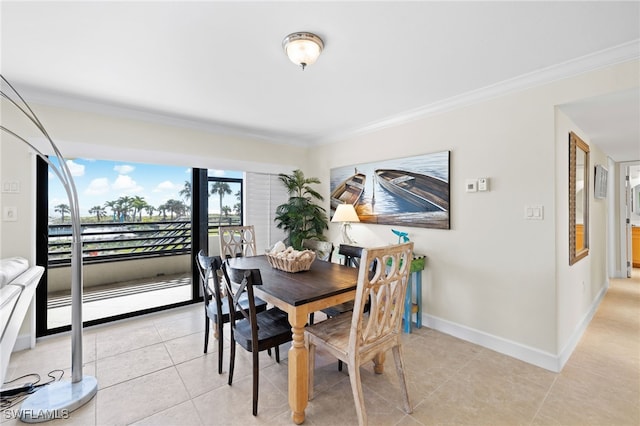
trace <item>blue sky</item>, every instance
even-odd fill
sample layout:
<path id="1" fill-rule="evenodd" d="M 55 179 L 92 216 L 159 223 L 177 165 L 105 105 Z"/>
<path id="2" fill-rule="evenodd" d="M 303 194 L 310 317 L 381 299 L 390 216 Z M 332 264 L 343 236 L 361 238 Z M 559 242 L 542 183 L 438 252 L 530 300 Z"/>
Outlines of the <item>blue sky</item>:
<path id="1" fill-rule="evenodd" d="M 146 202 L 156 207 L 171 199 L 183 200 L 179 194 L 186 182 L 191 180 L 191 169 L 179 166 L 168 166 L 137 163 L 96 160 L 76 158 L 72 160 L 67 160 L 67 164 L 73 176 L 78 196 L 81 216 L 89 216 L 88 210 L 97 205 L 104 206 L 105 202 L 115 200 L 123 196 L 132 197 L 138 195 L 144 198 Z M 59 213 L 54 212 L 54 206 L 61 204 L 69 204 L 66 193 L 56 174 L 49 171 L 49 216 L 59 217 Z M 210 170 L 208 175 L 237 178 L 242 178 L 242 172 L 215 170 Z M 217 196 L 211 198 L 209 211 L 217 213 L 219 209 L 219 202 Z M 232 206 L 236 203 L 234 196 L 223 199 L 225 204 Z M 50 158 L 54 164 L 58 164 L 55 158 Z M 111 213 L 110 209 L 106 208 L 107 214 Z"/>

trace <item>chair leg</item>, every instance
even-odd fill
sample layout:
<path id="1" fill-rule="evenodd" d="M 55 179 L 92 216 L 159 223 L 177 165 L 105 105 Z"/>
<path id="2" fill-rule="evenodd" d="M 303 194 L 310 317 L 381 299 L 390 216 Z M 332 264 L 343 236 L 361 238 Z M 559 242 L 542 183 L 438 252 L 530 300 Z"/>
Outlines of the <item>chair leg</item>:
<path id="1" fill-rule="evenodd" d="M 257 416 L 258 406 L 258 399 L 259 377 L 259 352 L 255 349 L 252 354 L 253 354 L 253 416 Z M 276 349 L 277 351 L 277 346 Z"/>
<path id="2" fill-rule="evenodd" d="M 405 374 L 404 363 L 402 354 L 402 350 L 400 346 L 394 346 L 392 349 L 397 373 L 400 382 L 400 386 L 402 393 L 405 411 L 408 414 L 412 413 L 412 406 L 409 398 L 407 384 Z"/>
<path id="3" fill-rule="evenodd" d="M 311 312 L 309 315 L 309 325 L 313 325 L 314 323 L 314 312 Z"/>
<path id="4" fill-rule="evenodd" d="M 230 359 L 229 366 L 228 381 L 228 385 L 232 384 L 234 370 L 235 356 L 236 344 L 234 340 L 232 339 L 230 347 Z"/>
<path id="5" fill-rule="evenodd" d="M 275 346 L 274 351 L 275 349 L 275 354 L 276 362 L 279 363 L 280 363 L 280 359 L 279 346 Z"/>
<path id="6" fill-rule="evenodd" d="M 205 315 L 205 330 L 204 349 L 204 353 L 207 353 L 209 336 L 209 332 L 210 322 L 209 318 Z"/>
<path id="7" fill-rule="evenodd" d="M 341 371 L 339 372 L 343 371 L 343 362 L 340 360 L 338 360 L 338 371 Z"/>
<path id="8" fill-rule="evenodd" d="M 359 425 L 362 426 L 367 425 L 367 419 L 361 382 L 360 369 L 358 365 L 353 365 L 349 364 L 349 375 L 356 411 Z"/>
<path id="9" fill-rule="evenodd" d="M 315 363 L 315 359 L 316 345 L 309 343 L 308 348 L 309 353 L 308 356 L 308 400 L 312 400 L 314 397 L 314 377 Z"/>
<path id="10" fill-rule="evenodd" d="M 222 323 L 221 325 L 216 324 L 216 327 L 218 331 L 218 374 L 222 374 L 223 352 L 223 327 Z"/>
<path id="11" fill-rule="evenodd" d="M 272 353 L 271 348 L 268 348 L 267 351 L 268 356 L 271 357 L 272 355 Z"/>

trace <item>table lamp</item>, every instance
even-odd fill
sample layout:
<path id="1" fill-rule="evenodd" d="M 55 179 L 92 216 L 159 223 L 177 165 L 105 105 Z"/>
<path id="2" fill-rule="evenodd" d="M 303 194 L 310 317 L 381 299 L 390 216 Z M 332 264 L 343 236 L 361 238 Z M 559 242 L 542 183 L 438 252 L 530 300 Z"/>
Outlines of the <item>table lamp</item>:
<path id="1" fill-rule="evenodd" d="M 352 204 L 339 204 L 330 222 L 341 222 L 342 224 L 341 230 L 343 242 L 349 244 L 356 244 L 355 240 L 349 236 L 351 228 L 350 222 L 359 222 L 359 219 L 354 207 Z"/>

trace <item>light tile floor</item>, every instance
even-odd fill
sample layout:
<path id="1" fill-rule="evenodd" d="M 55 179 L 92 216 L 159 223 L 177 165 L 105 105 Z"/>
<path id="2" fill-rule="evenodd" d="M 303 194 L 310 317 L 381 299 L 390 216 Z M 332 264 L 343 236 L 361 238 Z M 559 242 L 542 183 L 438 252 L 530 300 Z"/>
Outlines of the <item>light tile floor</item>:
<path id="1" fill-rule="evenodd" d="M 384 375 L 375 375 L 370 367 L 363 368 L 364 390 L 370 425 L 640 425 L 640 271 L 636 270 L 632 280 L 614 280 L 595 317 L 562 372 L 556 374 L 424 327 L 404 337 L 405 359 L 414 411 L 411 415 L 403 414 L 392 357 L 388 356 Z M 204 321 L 202 307 L 198 305 L 86 330 L 84 334 L 84 372 L 97 378 L 99 385 L 98 395 L 66 419 L 51 421 L 50 425 L 172 425 L 291 424 L 287 400 L 287 369 L 286 348 L 282 348 L 283 361 L 278 365 L 265 354 L 261 357 L 259 411 L 255 419 L 251 414 L 251 362 L 245 351 L 239 347 L 233 386 L 227 386 L 227 374 L 217 374 L 215 345 L 210 343 L 209 354 L 202 354 Z M 307 405 L 306 425 L 351 425 L 357 423 L 347 372 L 338 372 L 335 361 L 319 354 L 315 388 L 317 397 Z M 40 339 L 35 349 L 14 353 L 8 373 L 11 378 L 36 371 L 44 377 L 49 370 L 57 368 L 68 369 L 71 363 L 69 335 Z M 4 412 L 1 421 L 3 426 L 18 424 L 9 412 Z M 226 368 L 228 357 L 228 340 L 224 354 Z"/>

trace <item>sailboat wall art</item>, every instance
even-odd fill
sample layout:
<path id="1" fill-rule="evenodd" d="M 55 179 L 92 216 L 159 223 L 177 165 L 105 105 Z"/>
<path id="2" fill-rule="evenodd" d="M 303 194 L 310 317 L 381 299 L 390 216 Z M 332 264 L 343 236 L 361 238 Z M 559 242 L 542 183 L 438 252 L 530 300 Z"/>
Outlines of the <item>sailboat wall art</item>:
<path id="1" fill-rule="evenodd" d="M 423 155 L 348 166 L 331 169 L 330 178 L 330 215 L 333 215 L 338 204 L 345 203 L 353 204 L 361 222 L 379 224 L 442 229 L 450 229 L 450 186 L 449 182 L 450 170 L 450 150 Z"/>

